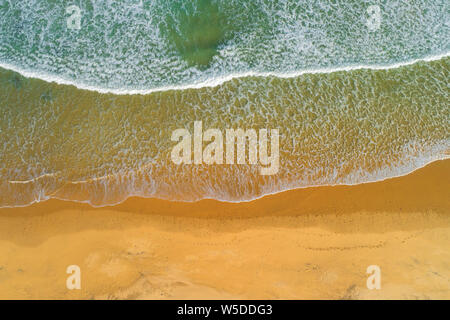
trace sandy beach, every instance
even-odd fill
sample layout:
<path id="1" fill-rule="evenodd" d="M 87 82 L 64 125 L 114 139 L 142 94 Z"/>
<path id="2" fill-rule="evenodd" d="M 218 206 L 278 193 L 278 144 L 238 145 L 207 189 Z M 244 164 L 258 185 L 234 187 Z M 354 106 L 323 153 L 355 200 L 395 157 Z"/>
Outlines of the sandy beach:
<path id="1" fill-rule="evenodd" d="M 208 200 L 193 203 L 173 202 L 151 199 L 131 198 L 118 206 L 94 208 L 86 204 L 52 200 L 26 207 L 0 210 L 0 298 L 21 299 L 206 299 L 361 299 L 376 298 L 429 299 L 450 298 L 450 164 L 450 159 L 433 163 L 406 176 L 368 184 L 300 189 L 281 193 L 246 203 L 224 203 Z M 381 290 L 371 290 L 366 288 L 366 267 L 377 264 L 381 269 Z M 81 290 L 66 289 L 66 267 L 77 264 L 81 270 Z"/>

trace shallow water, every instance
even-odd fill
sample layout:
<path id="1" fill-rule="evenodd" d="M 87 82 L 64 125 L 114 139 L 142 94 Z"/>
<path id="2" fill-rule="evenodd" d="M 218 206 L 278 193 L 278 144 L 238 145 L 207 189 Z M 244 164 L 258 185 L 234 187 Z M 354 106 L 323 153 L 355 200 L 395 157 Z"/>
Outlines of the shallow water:
<path id="1" fill-rule="evenodd" d="M 232 201 L 246 200 L 290 188 L 334 184 L 353 184 L 382 179 L 407 173 L 431 161 L 444 158 L 450 147 L 450 115 L 448 91 L 449 58 L 431 62 L 423 62 L 388 70 L 369 70 L 365 69 L 324 74 L 306 74 L 295 78 L 255 77 L 235 79 L 215 87 L 157 92 L 145 95 L 123 95 L 105 94 L 23 77 L 11 71 L 0 71 L 1 126 L 0 173 L 2 177 L 0 203 L 4 205 L 23 205 L 39 199 L 54 197 L 91 202 L 96 205 L 116 203 L 130 195 L 151 196 L 182 200 L 210 198 Z M 174 129 L 187 128 L 192 134 L 194 121 L 202 121 L 204 129 L 217 128 L 223 131 L 228 128 L 280 129 L 280 171 L 274 176 L 261 176 L 258 171 L 259 165 L 174 165 L 169 154 L 176 143 L 170 140 Z"/>

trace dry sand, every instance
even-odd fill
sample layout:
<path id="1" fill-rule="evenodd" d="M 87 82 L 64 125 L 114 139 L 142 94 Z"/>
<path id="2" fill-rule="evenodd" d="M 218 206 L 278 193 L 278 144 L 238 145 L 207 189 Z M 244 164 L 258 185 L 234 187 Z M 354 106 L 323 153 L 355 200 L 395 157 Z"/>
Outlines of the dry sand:
<path id="1" fill-rule="evenodd" d="M 94 208 L 88 205 L 53 200 L 23 208 L 0 209 L 0 298 L 113 299 L 221 298 L 292 299 L 302 298 L 337 299 L 394 298 L 419 299 L 450 298 L 450 160 L 436 162 L 409 175 L 380 182 L 353 186 L 324 187 L 293 190 L 246 203 L 234 204 L 208 200 L 195 203 L 181 203 L 150 199 L 132 198 L 114 207 Z M 66 267 L 74 264 L 81 267 L 81 290 L 67 290 L 66 285 Z M 381 290 L 368 290 L 366 286 L 366 268 L 370 265 L 381 266 Z"/>

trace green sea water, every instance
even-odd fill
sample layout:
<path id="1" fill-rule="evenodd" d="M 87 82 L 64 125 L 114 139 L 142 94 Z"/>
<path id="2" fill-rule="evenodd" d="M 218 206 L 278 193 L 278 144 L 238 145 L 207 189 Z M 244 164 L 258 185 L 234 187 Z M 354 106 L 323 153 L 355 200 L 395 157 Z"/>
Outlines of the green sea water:
<path id="1" fill-rule="evenodd" d="M 80 87 L 117 92 L 136 90 L 143 92 L 170 87 L 181 87 L 215 81 L 235 75 L 272 73 L 282 75 L 317 69 L 332 69 L 354 66 L 390 65 L 447 53 L 449 49 L 450 29 L 450 8 L 447 0 L 376 1 L 370 0 L 332 0 L 310 1 L 286 0 L 151 0 L 69 0 L 0 0 L 0 64 L 14 70 L 28 72 L 39 78 L 74 84 Z M 377 21 L 369 9 L 373 5 L 379 7 L 379 28 L 368 28 Z M 69 28 L 78 16 L 80 29 Z M 75 5 L 79 11 L 66 11 Z"/>

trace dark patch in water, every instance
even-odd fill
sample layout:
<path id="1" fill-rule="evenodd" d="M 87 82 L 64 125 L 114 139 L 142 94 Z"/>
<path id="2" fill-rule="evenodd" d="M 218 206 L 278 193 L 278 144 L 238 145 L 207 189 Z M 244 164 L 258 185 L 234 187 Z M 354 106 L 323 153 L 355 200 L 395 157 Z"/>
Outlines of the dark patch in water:
<path id="1" fill-rule="evenodd" d="M 213 0 L 197 0 L 192 3 L 181 5 L 177 5 L 174 15 L 168 17 L 167 21 L 161 27 L 166 36 L 175 47 L 183 58 L 190 65 L 194 65 L 200 68 L 206 68 L 217 53 L 218 47 L 226 41 L 230 28 L 226 14 L 219 7 Z"/>

